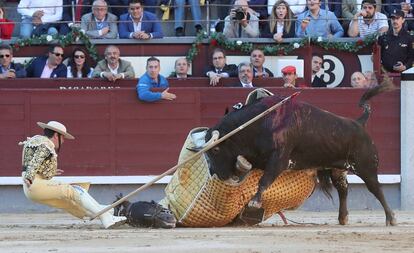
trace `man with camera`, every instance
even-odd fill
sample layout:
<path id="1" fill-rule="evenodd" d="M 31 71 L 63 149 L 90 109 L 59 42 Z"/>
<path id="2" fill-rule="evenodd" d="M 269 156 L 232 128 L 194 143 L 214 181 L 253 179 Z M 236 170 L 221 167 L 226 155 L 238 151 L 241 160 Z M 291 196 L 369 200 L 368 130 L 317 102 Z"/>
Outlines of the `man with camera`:
<path id="1" fill-rule="evenodd" d="M 234 4 L 232 10 L 231 8 L 230 13 L 225 19 L 225 24 L 223 34 L 228 38 L 254 38 L 259 37 L 259 20 L 255 13 L 248 6 L 247 0 L 236 0 Z"/>

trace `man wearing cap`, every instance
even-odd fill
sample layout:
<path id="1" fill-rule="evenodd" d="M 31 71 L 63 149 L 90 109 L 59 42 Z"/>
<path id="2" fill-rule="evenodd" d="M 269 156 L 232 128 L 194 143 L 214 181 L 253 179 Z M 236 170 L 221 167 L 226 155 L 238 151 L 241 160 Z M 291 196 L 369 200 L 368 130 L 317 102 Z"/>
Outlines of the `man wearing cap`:
<path id="1" fill-rule="evenodd" d="M 378 42 L 381 47 L 381 58 L 382 64 L 387 71 L 394 72 L 401 72 L 407 69 L 412 67 L 413 63 L 414 51 L 414 39 L 403 27 L 405 21 L 404 14 L 401 10 L 395 10 L 391 15 L 391 21 L 392 29 L 387 33 L 379 37 Z"/>
<path id="2" fill-rule="evenodd" d="M 105 207 L 99 204 L 87 191 L 88 185 L 84 188 L 79 185 L 60 182 L 53 179 L 54 176 L 59 175 L 64 172 L 57 167 L 57 155 L 65 139 L 75 139 L 72 135 L 68 133 L 64 125 L 56 121 L 50 121 L 46 124 L 41 122 L 36 123 L 44 130 L 44 135 L 36 135 L 18 144 L 23 145 L 22 164 L 22 170 L 23 188 L 25 196 L 29 199 L 35 202 L 57 208 L 62 209 L 78 218 L 91 217 Z M 111 210 L 99 216 L 104 228 L 111 228 L 126 222 L 126 218 L 121 216 L 117 217 L 112 215 Z"/>
<path id="3" fill-rule="evenodd" d="M 382 13 L 376 11 L 376 0 L 362 0 L 362 6 L 361 11 L 357 12 L 354 16 L 349 26 L 348 31 L 348 35 L 351 37 L 356 37 L 358 36 L 362 38 L 366 36 L 377 32 L 381 34 L 388 31 L 388 24 L 386 15 Z"/>
<path id="4" fill-rule="evenodd" d="M 289 88 L 295 88 L 296 86 L 296 78 L 297 80 L 296 68 L 293 66 L 286 66 L 281 70 L 283 77 L 284 83 L 284 87 Z"/>

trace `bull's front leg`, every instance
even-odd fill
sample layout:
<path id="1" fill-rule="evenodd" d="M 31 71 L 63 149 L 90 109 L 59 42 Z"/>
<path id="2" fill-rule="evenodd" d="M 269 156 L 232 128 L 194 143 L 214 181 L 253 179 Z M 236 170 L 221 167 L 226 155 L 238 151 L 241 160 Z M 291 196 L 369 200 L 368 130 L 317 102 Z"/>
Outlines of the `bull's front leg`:
<path id="1" fill-rule="evenodd" d="M 256 208 L 261 208 L 262 203 L 261 202 L 261 198 L 262 194 L 275 180 L 279 176 L 283 170 L 287 168 L 289 159 L 286 155 L 281 157 L 280 153 L 275 151 L 270 157 L 267 163 L 262 176 L 259 181 L 259 184 L 257 192 L 248 204 L 249 207 Z"/>

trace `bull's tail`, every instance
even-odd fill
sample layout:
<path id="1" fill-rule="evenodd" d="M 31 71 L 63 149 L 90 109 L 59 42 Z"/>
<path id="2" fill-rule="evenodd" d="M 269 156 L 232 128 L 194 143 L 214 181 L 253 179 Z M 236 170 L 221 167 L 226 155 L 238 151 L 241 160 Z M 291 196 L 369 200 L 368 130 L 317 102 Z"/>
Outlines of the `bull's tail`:
<path id="1" fill-rule="evenodd" d="M 365 125 L 369 118 L 371 111 L 370 105 L 369 105 L 368 101 L 373 97 L 379 94 L 384 92 L 393 90 L 395 88 L 392 81 L 386 73 L 381 84 L 373 88 L 367 90 L 362 96 L 359 102 L 359 107 L 363 108 L 364 112 L 363 113 L 356 121 L 360 123 L 361 125 L 365 126 Z"/>
<path id="2" fill-rule="evenodd" d="M 330 192 L 332 187 L 331 179 L 331 170 L 327 169 L 317 170 L 317 175 L 320 187 L 325 196 L 326 196 L 330 199 L 333 200 L 333 198 Z"/>

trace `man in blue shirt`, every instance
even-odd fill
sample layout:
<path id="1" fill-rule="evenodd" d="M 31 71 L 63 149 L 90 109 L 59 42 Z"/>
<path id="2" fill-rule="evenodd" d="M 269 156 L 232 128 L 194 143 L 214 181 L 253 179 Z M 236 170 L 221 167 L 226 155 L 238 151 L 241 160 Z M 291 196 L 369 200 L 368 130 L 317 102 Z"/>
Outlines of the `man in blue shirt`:
<path id="1" fill-rule="evenodd" d="M 320 5 L 321 5 L 320 0 L 307 0 L 307 4 L 308 10 L 298 16 L 296 23 L 296 37 L 334 37 L 338 38 L 343 36 L 344 31 L 337 18 L 334 13 L 327 10 L 321 10 Z"/>
<path id="2" fill-rule="evenodd" d="M 147 59 L 146 69 L 146 73 L 140 77 L 138 82 L 137 87 L 138 98 L 143 101 L 150 102 L 158 101 L 162 99 L 169 100 L 174 100 L 176 97 L 176 95 L 168 92 L 169 88 L 168 82 L 166 78 L 159 74 L 160 70 L 160 63 L 159 58 L 151 57 Z M 152 88 L 167 88 L 161 92 L 154 92 L 150 90 Z"/>

